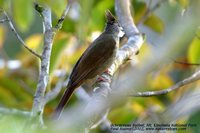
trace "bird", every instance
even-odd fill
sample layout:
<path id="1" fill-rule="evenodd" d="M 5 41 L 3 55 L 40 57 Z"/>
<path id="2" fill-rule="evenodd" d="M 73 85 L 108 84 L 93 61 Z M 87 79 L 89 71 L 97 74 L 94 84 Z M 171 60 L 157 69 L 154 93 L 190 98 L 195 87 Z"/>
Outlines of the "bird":
<path id="1" fill-rule="evenodd" d="M 107 21 L 104 30 L 100 36 L 95 39 L 85 51 L 78 60 L 72 70 L 71 74 L 70 74 L 68 83 L 65 91 L 58 105 L 55 110 L 54 115 L 54 117 L 58 120 L 64 107 L 67 103 L 75 90 L 77 88 L 83 84 L 86 80 L 91 79 L 101 74 L 107 70 L 112 64 L 116 57 L 116 54 L 119 47 L 119 42 L 120 34 L 122 31 L 122 27 L 120 26 L 118 21 L 112 14 L 109 10 L 105 10 L 105 16 Z"/>

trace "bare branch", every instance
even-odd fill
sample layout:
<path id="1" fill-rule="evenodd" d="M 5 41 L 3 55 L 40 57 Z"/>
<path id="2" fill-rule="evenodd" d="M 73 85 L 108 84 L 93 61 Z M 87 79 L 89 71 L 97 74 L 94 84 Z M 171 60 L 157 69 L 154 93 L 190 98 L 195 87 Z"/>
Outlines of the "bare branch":
<path id="1" fill-rule="evenodd" d="M 9 109 L 1 107 L 0 108 L 0 114 L 14 115 L 19 115 L 26 116 L 30 116 L 31 112 L 19 110 L 17 109 Z"/>
<path id="2" fill-rule="evenodd" d="M 62 26 L 64 20 L 70 8 L 71 4 L 71 0 L 69 0 L 69 2 L 64 11 L 61 17 L 55 27 L 55 29 L 52 28 L 51 11 L 51 9 L 47 7 L 43 7 L 37 3 L 35 3 L 35 9 L 39 12 L 43 19 L 44 38 L 44 47 L 41 60 L 41 69 L 39 77 L 39 80 L 37 88 L 34 99 L 34 103 L 32 111 L 32 113 L 33 111 L 36 115 L 39 111 L 41 115 L 42 114 L 44 106 L 51 100 L 55 98 L 59 93 L 63 86 L 63 80 L 59 82 L 53 90 L 45 95 L 46 88 L 48 83 L 49 75 L 49 69 L 50 57 L 52 49 L 53 40 L 56 33 Z"/>
<path id="3" fill-rule="evenodd" d="M 53 91 L 48 92 L 45 96 L 43 102 L 44 100 L 44 105 L 45 105 L 50 101 L 56 97 L 57 97 L 57 96 L 62 89 L 64 86 L 65 88 L 65 82 L 68 82 L 68 80 L 64 82 L 62 78 L 60 81 L 59 80 L 55 87 L 55 88 L 51 90 Z"/>
<path id="4" fill-rule="evenodd" d="M 161 6 L 161 4 L 164 4 L 162 3 L 167 2 L 167 0 L 161 0 L 155 4 L 151 9 L 147 8 L 147 9 L 143 16 L 139 21 L 139 24 L 144 22 L 152 13 L 153 12 Z M 149 7 L 150 5 L 152 1 L 150 1 Z"/>
<path id="5" fill-rule="evenodd" d="M 15 35 L 22 44 L 24 47 L 25 48 L 31 53 L 40 59 L 41 59 L 41 55 L 38 54 L 27 46 L 16 30 L 11 20 L 5 11 L 3 11 L 4 14 L 6 18 L 5 20 L 7 20 L 10 27 L 12 31 L 12 33 L 13 31 Z"/>
<path id="6" fill-rule="evenodd" d="M 185 65 L 192 66 L 200 66 L 200 64 L 199 63 L 195 63 L 183 62 L 175 60 L 174 61 L 173 59 L 174 63 Z"/>
<path id="7" fill-rule="evenodd" d="M 200 101 L 199 103 L 200 97 L 200 93 L 197 91 L 194 92 L 185 94 L 183 97 L 176 102 L 168 106 L 165 111 L 157 113 L 153 111 L 151 111 L 151 115 L 149 112 L 148 115 L 151 116 L 144 119 L 138 121 L 138 123 L 171 123 L 176 121 L 176 120 L 190 116 L 199 111 L 200 107 Z"/>
<path id="8" fill-rule="evenodd" d="M 72 0 L 68 0 L 68 3 L 60 18 L 57 23 L 55 27 L 57 30 L 61 29 L 62 25 L 67 14 L 68 13 L 70 8 L 73 1 Z"/>
<path id="9" fill-rule="evenodd" d="M 39 119 L 40 124 L 43 125 L 43 120 L 42 118 L 44 107 L 43 99 L 45 94 L 46 89 L 49 79 L 49 73 L 50 57 L 52 49 L 53 39 L 55 35 L 55 32 L 53 32 L 52 27 L 51 13 L 51 9 L 48 7 L 44 7 L 42 12 L 43 18 L 43 25 L 45 30 L 44 37 L 44 46 L 41 59 L 40 71 L 39 76 L 39 80 L 37 86 L 37 87 L 34 98 L 32 110 L 32 116 L 34 117 L 38 117 Z"/>
<path id="10" fill-rule="evenodd" d="M 120 49 L 117 54 L 116 58 L 114 62 L 108 70 L 108 71 L 102 74 L 101 77 L 102 77 L 106 80 L 102 81 L 97 81 L 97 86 L 94 91 L 94 93 L 90 101 L 86 107 L 85 110 L 89 110 L 97 105 L 101 105 L 101 103 L 100 99 L 102 99 L 102 97 L 107 97 L 109 94 L 111 90 L 110 84 L 112 80 L 112 78 L 117 69 L 135 54 L 138 52 L 143 43 L 143 39 L 142 34 L 140 34 L 133 21 L 129 7 L 130 7 L 130 1 L 128 0 L 117 0 L 115 1 L 115 5 L 116 9 L 115 10 L 119 20 L 119 22 L 123 28 L 128 38 L 128 43 L 123 46 Z M 106 109 L 102 111 L 102 114 L 95 114 L 98 115 L 104 116 L 105 112 L 106 114 L 107 109 Z M 90 120 L 92 121 L 94 125 L 98 120 Z M 93 114 L 94 116 L 96 115 L 94 114 Z"/>
<path id="11" fill-rule="evenodd" d="M 200 78 L 200 70 L 196 72 L 189 77 L 177 83 L 169 88 L 163 90 L 157 91 L 142 92 L 138 92 L 135 94 L 129 96 L 138 97 L 149 97 L 153 96 L 166 94 L 172 91 L 179 89 L 183 86 L 187 85 L 194 82 L 195 81 L 199 80 Z"/>
<path id="12" fill-rule="evenodd" d="M 7 19 L 1 19 L 0 22 L 1 23 L 7 22 L 9 20 Z"/>
<path id="13" fill-rule="evenodd" d="M 55 36 L 56 33 L 59 29 L 56 29 L 52 28 L 52 22 L 51 13 L 51 9 L 48 7 L 44 7 L 36 3 L 35 4 L 35 9 L 39 12 L 43 19 L 44 40 L 44 46 L 41 59 L 41 63 L 40 70 L 39 79 L 37 87 L 35 94 L 34 99 L 32 110 L 32 116 L 34 117 L 38 117 L 39 119 L 40 125 L 43 125 L 43 119 L 42 117 L 45 104 L 52 99 L 55 98 L 62 88 L 63 85 L 62 82 L 58 83 L 55 89 L 53 89 L 53 91 L 48 93 L 45 95 L 46 88 L 48 84 L 49 80 L 49 72 L 50 58 L 52 50 L 53 40 Z M 69 9 L 68 5 L 67 7 L 64 11 L 61 19 L 63 19 L 63 20 L 59 22 L 59 25 L 61 29 L 61 27 L 65 17 Z"/>
<path id="14" fill-rule="evenodd" d="M 79 87 L 79 89 L 77 89 L 75 93 L 79 100 L 80 101 L 89 102 L 89 101 L 91 98 L 89 94 L 83 89 L 85 88 Z"/>
<path id="15" fill-rule="evenodd" d="M 34 94 L 34 92 L 32 88 L 21 79 L 18 80 L 18 81 L 22 88 L 28 93 L 32 95 Z"/>
<path id="16" fill-rule="evenodd" d="M 128 8 L 130 4 L 130 1 L 128 0 L 122 1 L 124 0 L 116 0 L 115 4 L 116 8 L 116 12 L 118 17 L 119 17 L 119 21 L 122 26 L 123 27 L 125 32 L 128 37 L 128 40 L 127 44 L 126 44 L 120 48 L 117 54 L 116 58 L 114 62 L 108 70 L 108 72 L 102 74 L 101 76 L 107 80 L 106 82 L 104 81 L 97 82 L 100 88 L 98 89 L 102 90 L 101 86 L 101 82 L 103 86 L 106 85 L 106 87 L 110 88 L 110 83 L 112 79 L 112 77 L 119 67 L 123 64 L 135 54 L 138 52 L 143 43 L 143 39 L 142 34 L 139 34 L 139 32 L 134 23 L 130 12 L 130 9 Z M 94 91 L 98 92 L 97 89 Z"/>

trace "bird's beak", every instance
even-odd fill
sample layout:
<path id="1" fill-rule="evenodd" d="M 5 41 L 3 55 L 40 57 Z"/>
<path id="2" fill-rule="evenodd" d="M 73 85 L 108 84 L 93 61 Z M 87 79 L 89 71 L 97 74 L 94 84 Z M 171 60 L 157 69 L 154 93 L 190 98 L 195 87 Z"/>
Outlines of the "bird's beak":
<path id="1" fill-rule="evenodd" d="M 119 28 L 122 32 L 123 30 L 123 29 L 120 25 Z"/>
<path id="2" fill-rule="evenodd" d="M 123 37 L 125 33 L 122 27 L 121 26 L 119 27 L 120 31 L 118 35 L 119 37 Z"/>

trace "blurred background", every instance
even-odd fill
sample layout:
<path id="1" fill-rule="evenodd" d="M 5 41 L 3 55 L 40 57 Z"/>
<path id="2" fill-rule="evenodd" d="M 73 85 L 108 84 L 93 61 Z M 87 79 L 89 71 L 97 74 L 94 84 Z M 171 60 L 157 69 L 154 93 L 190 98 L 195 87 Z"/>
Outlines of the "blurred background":
<path id="1" fill-rule="evenodd" d="M 141 67 L 148 57 L 155 60 L 154 56 L 160 56 L 156 53 L 163 47 L 170 48 L 171 45 L 175 46 L 171 52 L 166 53 L 165 60 L 158 64 L 147 74 L 143 80 L 143 85 L 136 90 L 145 91 L 149 91 L 165 89 L 171 86 L 189 76 L 197 70 L 200 66 L 195 64 L 200 64 L 200 27 L 193 27 L 190 23 L 188 19 L 197 19 L 196 14 L 191 14 L 190 11 L 195 9 L 195 13 L 199 13 L 198 9 L 200 5 L 199 1 L 187 0 L 131 0 L 131 10 L 135 24 L 137 25 L 140 32 L 145 34 L 145 41 L 138 55 L 121 67 L 114 77 L 113 85 L 126 76 L 125 72 L 137 70 Z M 108 9 L 115 14 L 114 7 L 114 0 L 76 0 L 73 4 L 65 20 L 62 29 L 56 35 L 53 46 L 50 67 L 50 79 L 47 90 L 48 91 L 54 88 L 60 79 L 66 79 L 70 73 L 76 61 L 92 41 L 103 31 L 105 24 L 104 12 Z M 30 111 L 32 107 L 34 93 L 38 82 L 39 66 L 40 61 L 36 58 L 24 48 L 11 30 L 7 22 L 0 23 L 0 108 L 16 109 Z M 177 91 L 172 92 L 166 95 L 146 98 L 134 98 L 130 97 L 123 105 L 115 108 L 110 111 L 108 118 L 112 123 L 130 123 L 136 120 L 148 117 L 148 112 L 154 112 L 159 113 L 165 111 L 168 107 L 179 99 L 188 94 L 195 91 L 199 91 L 199 81 L 183 87 Z M 40 16 L 34 8 L 32 0 L 0 0 L 0 7 L 6 11 L 14 24 L 19 34 L 30 48 L 39 53 L 41 53 L 43 46 L 43 35 L 42 20 Z M 37 0 L 37 2 L 47 5 L 52 8 L 52 20 L 54 26 L 66 7 L 67 1 L 68 0 Z M 180 119 L 177 122 L 184 123 L 199 123 L 199 117 L 200 113 L 198 110 L 188 116 Z M 62 94 L 61 92 L 58 97 L 50 102 L 45 108 L 44 115 L 47 119 L 57 104 Z M 8 128 L 5 123 L 9 123 L 12 118 L 9 114 L 5 115 L 0 112 L 0 130 Z M 70 105 L 79 100 L 75 94 L 70 101 Z M 200 132 L 200 125 L 199 127 L 190 129 L 190 132 Z M 121 46 L 127 41 L 125 36 L 121 41 Z M 190 25 L 189 30 L 182 30 L 186 26 Z M 92 132 L 101 132 L 99 127 Z M 6 18 L 1 12 L 0 19 Z M 15 127 L 18 124 L 14 123 Z"/>

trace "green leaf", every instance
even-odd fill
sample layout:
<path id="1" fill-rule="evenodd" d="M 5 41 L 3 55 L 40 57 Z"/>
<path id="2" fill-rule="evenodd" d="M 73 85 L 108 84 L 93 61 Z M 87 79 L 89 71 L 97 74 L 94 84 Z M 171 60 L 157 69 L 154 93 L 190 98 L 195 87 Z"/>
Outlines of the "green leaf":
<path id="1" fill-rule="evenodd" d="M 16 99 L 10 91 L 6 88 L 4 88 L 0 86 L 0 103 L 5 105 L 8 106 L 12 106 L 16 104 Z"/>
<path id="2" fill-rule="evenodd" d="M 75 32 L 77 22 L 67 17 L 66 17 L 61 30 L 68 33 L 70 32 L 73 33 Z M 57 21 L 56 20 L 56 22 L 57 22 Z"/>
<path id="3" fill-rule="evenodd" d="M 189 124 L 189 127 L 188 128 L 192 131 L 194 132 L 192 133 L 199 133 L 200 131 L 200 126 L 199 125 L 200 119 L 199 114 L 200 116 L 200 110 L 196 110 L 196 112 L 192 115 L 190 117 L 187 123 Z"/>
<path id="4" fill-rule="evenodd" d="M 50 60 L 50 74 L 52 74 L 52 73 L 58 65 L 59 65 L 62 53 L 64 49 L 67 45 L 68 44 L 67 41 L 68 43 L 68 38 L 61 38 L 63 39 L 56 40 L 52 48 L 52 52 Z M 63 34 L 65 33 L 60 33 Z"/>
<path id="5" fill-rule="evenodd" d="M 14 0 L 12 1 L 13 9 L 13 17 L 16 24 L 18 28 L 22 31 L 27 31 L 30 26 L 34 18 L 33 7 L 33 5 L 32 0 Z"/>
<path id="6" fill-rule="evenodd" d="M 30 95 L 28 95 L 28 93 L 23 90 L 20 86 L 18 82 L 13 79 L 8 78 L 4 77 L 0 78 L 0 86 L 5 89 L 9 91 L 12 95 L 14 95 L 17 100 L 22 101 L 30 101 L 31 99 Z"/>
<path id="7" fill-rule="evenodd" d="M 200 37 L 200 27 L 198 27 L 196 31 L 196 35 L 199 39 Z"/>
<path id="8" fill-rule="evenodd" d="M 196 37 L 195 37 L 191 43 L 189 47 L 188 54 L 188 59 L 190 63 L 200 63 L 200 39 Z"/>
<path id="9" fill-rule="evenodd" d="M 11 1 L 12 0 L 0 0 L 0 8 L 3 8 L 5 10 L 9 9 Z"/>
<path id="10" fill-rule="evenodd" d="M 89 21 L 92 9 L 93 9 L 94 0 L 90 0 L 90 2 L 87 1 L 89 0 L 81 0 L 80 2 L 79 0 L 80 6 L 80 16 L 79 21 L 76 28 L 77 28 L 77 31 L 80 44 L 84 44 L 85 43 L 85 39 L 89 33 L 89 27 L 90 29 L 89 22 Z"/>
<path id="11" fill-rule="evenodd" d="M 55 17 L 59 17 L 63 14 L 62 13 L 64 10 L 67 4 L 67 0 L 38 0 L 36 1 L 42 5 L 48 5 L 52 10 L 52 12 L 57 16 Z"/>
<path id="12" fill-rule="evenodd" d="M 17 114 L 0 114 L 0 133 L 37 133 L 35 132 L 40 133 L 42 133 L 40 129 L 35 130 L 28 128 L 24 128 L 25 126 L 23 125 L 25 125 L 31 126 L 29 125 L 28 125 L 27 120 L 28 117 L 24 117 L 23 115 Z M 47 132 L 50 133 L 52 132 Z M 44 133 L 44 130 L 43 132 Z"/>
<path id="13" fill-rule="evenodd" d="M 187 8 L 189 4 L 189 0 L 178 0 L 179 4 L 183 7 L 181 8 Z"/>
<path id="14" fill-rule="evenodd" d="M 66 0 L 54 0 L 50 2 L 49 5 L 51 8 L 53 12 L 53 14 L 54 12 L 56 16 L 59 17 L 63 14 L 62 13 L 64 10 L 66 6 L 67 5 Z"/>
<path id="15" fill-rule="evenodd" d="M 6 32 L 5 27 L 0 25 L 0 47 L 2 48 L 3 45 L 5 40 L 5 36 Z"/>
<path id="16" fill-rule="evenodd" d="M 118 124 L 125 123 L 129 123 L 136 117 L 134 113 L 128 106 L 123 106 L 125 107 L 116 108 L 112 110 L 109 114 L 108 118 L 110 119 L 112 123 Z"/>
<path id="17" fill-rule="evenodd" d="M 147 18 L 144 23 L 144 24 L 150 28 L 154 31 L 158 33 L 162 33 L 164 30 L 164 24 L 162 20 L 154 14 L 153 14 Z"/>
<path id="18" fill-rule="evenodd" d="M 133 0 L 132 4 L 134 9 L 134 20 L 136 24 L 140 21 L 145 14 L 146 10 L 147 10 L 147 6 L 145 2 L 141 2 L 139 1 Z"/>
<path id="19" fill-rule="evenodd" d="M 105 16 L 104 14 L 107 9 L 111 9 L 114 5 L 113 6 L 114 1 L 112 0 L 106 1 L 108 0 L 101 0 L 103 1 L 99 1 L 95 6 L 92 11 L 92 13 L 90 21 L 90 28 L 93 30 L 102 30 L 105 24 Z"/>

